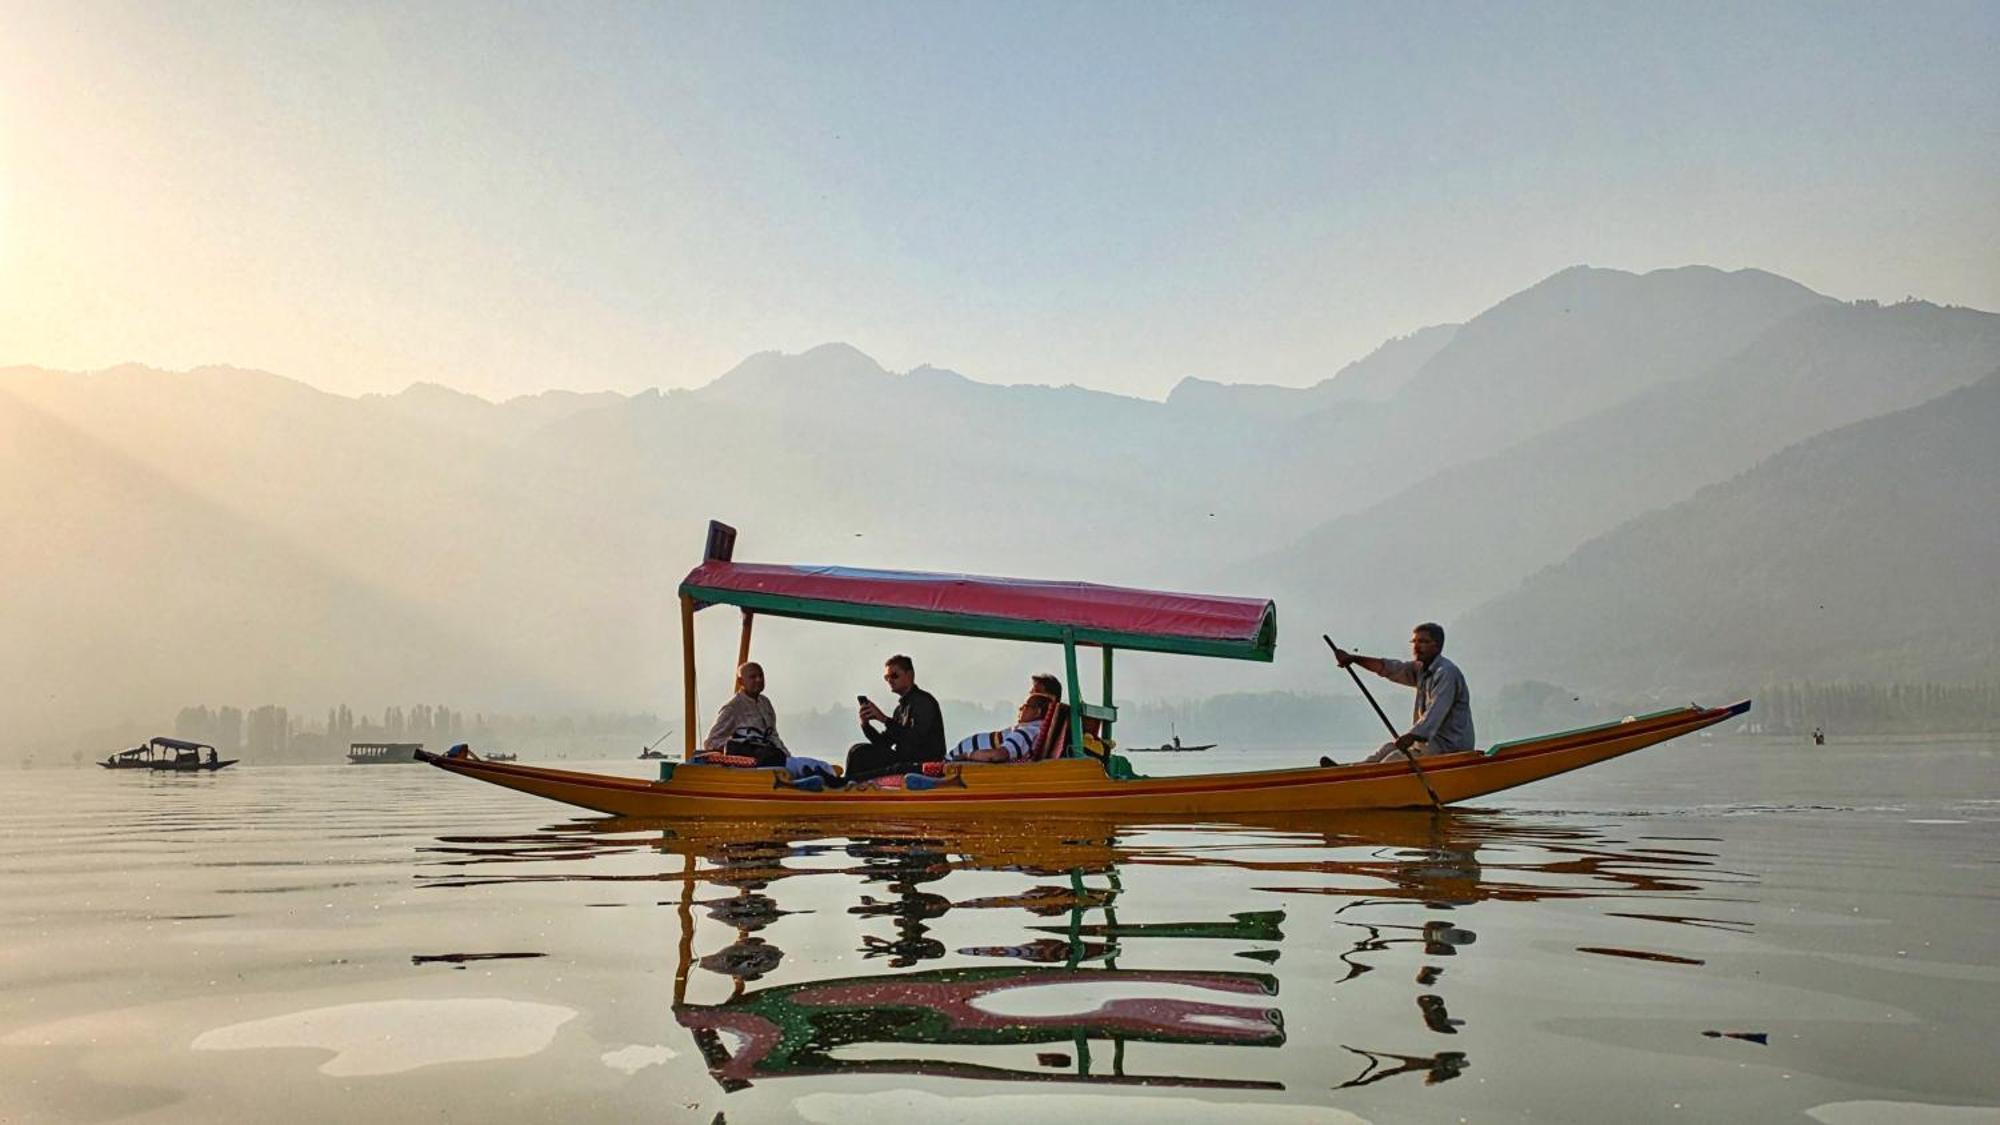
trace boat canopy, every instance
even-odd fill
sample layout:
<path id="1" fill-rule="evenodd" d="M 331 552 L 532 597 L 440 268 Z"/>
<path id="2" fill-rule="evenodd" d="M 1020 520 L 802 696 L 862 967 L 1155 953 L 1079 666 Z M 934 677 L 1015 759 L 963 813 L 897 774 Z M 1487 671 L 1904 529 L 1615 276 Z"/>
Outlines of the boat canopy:
<path id="1" fill-rule="evenodd" d="M 160 736 L 150 739 L 151 744 L 163 748 L 184 751 L 213 749 L 211 745 L 167 737 Z"/>
<path id="2" fill-rule="evenodd" d="M 1073 582 L 819 566 L 738 563 L 712 557 L 687 574 L 678 590 L 697 607 L 730 604 L 758 614 L 959 635 L 1264 661 L 1272 661 L 1276 642 L 1275 605 L 1271 600 L 1174 593 Z"/>

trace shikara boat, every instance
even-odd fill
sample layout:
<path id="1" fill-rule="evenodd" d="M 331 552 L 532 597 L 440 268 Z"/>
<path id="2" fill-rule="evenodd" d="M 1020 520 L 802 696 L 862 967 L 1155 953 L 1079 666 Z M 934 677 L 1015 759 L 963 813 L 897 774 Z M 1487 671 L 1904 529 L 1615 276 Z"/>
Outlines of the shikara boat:
<path id="1" fill-rule="evenodd" d="M 1187 752 L 1199 752 L 1214 749 L 1217 744 L 1199 744 L 1191 745 L 1183 744 L 1176 732 L 1168 742 L 1157 746 L 1134 747 L 1124 748 L 1127 753 L 1151 752 L 1164 753 Z"/>
<path id="2" fill-rule="evenodd" d="M 140 746 L 108 756 L 97 764 L 108 769 L 140 769 L 161 772 L 213 772 L 235 764 L 239 759 L 220 759 L 214 747 L 207 744 L 159 736 Z"/>
<path id="3" fill-rule="evenodd" d="M 462 776 L 597 811 L 639 817 L 1074 815 L 1214 815 L 1426 807 L 1470 800 L 1603 761 L 1710 727 L 1749 711 L 1748 700 L 1719 708 L 1693 705 L 1462 753 L 1423 757 L 1420 776 L 1406 761 L 1152 778 L 1138 776 L 1114 749 L 1113 654 L 1119 649 L 1270 662 L 1276 650 L 1276 609 L 1269 600 L 1172 593 L 1071 582 L 733 562 L 734 529 L 712 522 L 704 559 L 680 584 L 684 686 L 684 759 L 662 762 L 654 781 L 417 752 L 417 759 Z M 796 788 L 783 769 L 749 769 L 696 762 L 694 618 L 700 608 L 734 605 L 742 614 L 738 664 L 749 659 L 754 619 L 762 615 L 1059 645 L 1065 658 L 1066 698 L 1054 753 L 1045 760 L 1012 764 L 949 764 L 935 786 L 917 790 L 858 786 L 818 793 Z M 1099 648 L 1102 670 L 1099 703 L 1081 702 L 1078 648 Z"/>

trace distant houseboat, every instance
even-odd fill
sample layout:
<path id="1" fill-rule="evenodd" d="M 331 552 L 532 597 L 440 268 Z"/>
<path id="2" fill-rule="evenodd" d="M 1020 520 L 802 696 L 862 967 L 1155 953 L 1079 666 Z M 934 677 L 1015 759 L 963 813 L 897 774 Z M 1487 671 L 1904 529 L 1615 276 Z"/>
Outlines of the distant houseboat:
<path id="1" fill-rule="evenodd" d="M 347 756 L 349 764 L 403 764 L 417 761 L 416 754 L 423 749 L 423 743 L 351 743 Z"/>
<path id="2" fill-rule="evenodd" d="M 98 764 L 108 769 L 138 769 L 173 772 L 215 771 L 237 763 L 237 759 L 221 760 L 214 746 L 161 736 L 153 738 L 143 745 L 109 756 Z"/>

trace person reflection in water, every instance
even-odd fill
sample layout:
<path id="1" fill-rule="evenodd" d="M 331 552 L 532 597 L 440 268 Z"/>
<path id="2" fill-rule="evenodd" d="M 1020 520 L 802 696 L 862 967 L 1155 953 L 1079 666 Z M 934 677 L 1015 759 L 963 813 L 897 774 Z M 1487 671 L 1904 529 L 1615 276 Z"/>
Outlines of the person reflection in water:
<path id="1" fill-rule="evenodd" d="M 1466 1054 L 1454 1051 L 1440 1052 L 1432 1056 L 1420 1056 L 1368 1051 L 1342 1045 L 1344 1049 L 1367 1060 L 1363 1071 L 1354 1078 L 1335 1087 L 1342 1089 L 1363 1086 L 1405 1073 L 1424 1073 L 1424 1085 L 1432 1085 L 1458 1077 L 1469 1065 Z"/>
<path id="2" fill-rule="evenodd" d="M 848 913 L 864 917 L 887 917 L 893 919 L 895 939 L 864 934 L 860 951 L 864 959 L 887 957 L 890 967 L 903 968 L 948 955 L 944 944 L 931 936 L 929 923 L 943 916 L 952 906 L 948 897 L 923 890 L 922 885 L 943 879 L 952 868 L 938 841 L 913 839 L 909 840 L 866 840 L 849 846 L 848 853 L 863 859 L 868 871 L 867 882 L 885 882 L 895 898 L 883 901 L 863 894 L 858 905 L 848 908 Z"/>

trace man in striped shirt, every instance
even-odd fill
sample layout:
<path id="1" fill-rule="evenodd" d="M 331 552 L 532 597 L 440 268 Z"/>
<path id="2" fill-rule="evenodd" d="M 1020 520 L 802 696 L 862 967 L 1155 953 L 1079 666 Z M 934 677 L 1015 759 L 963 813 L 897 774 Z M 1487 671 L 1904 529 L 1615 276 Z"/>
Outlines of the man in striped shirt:
<path id="1" fill-rule="evenodd" d="M 946 753 L 946 761 L 1008 763 L 1028 760 L 1039 743 L 1046 723 L 1053 714 L 1061 694 L 1061 683 L 1054 675 L 1038 674 L 1032 678 L 1031 693 L 1018 709 L 1016 724 L 1003 730 L 979 733 L 963 739 Z"/>

